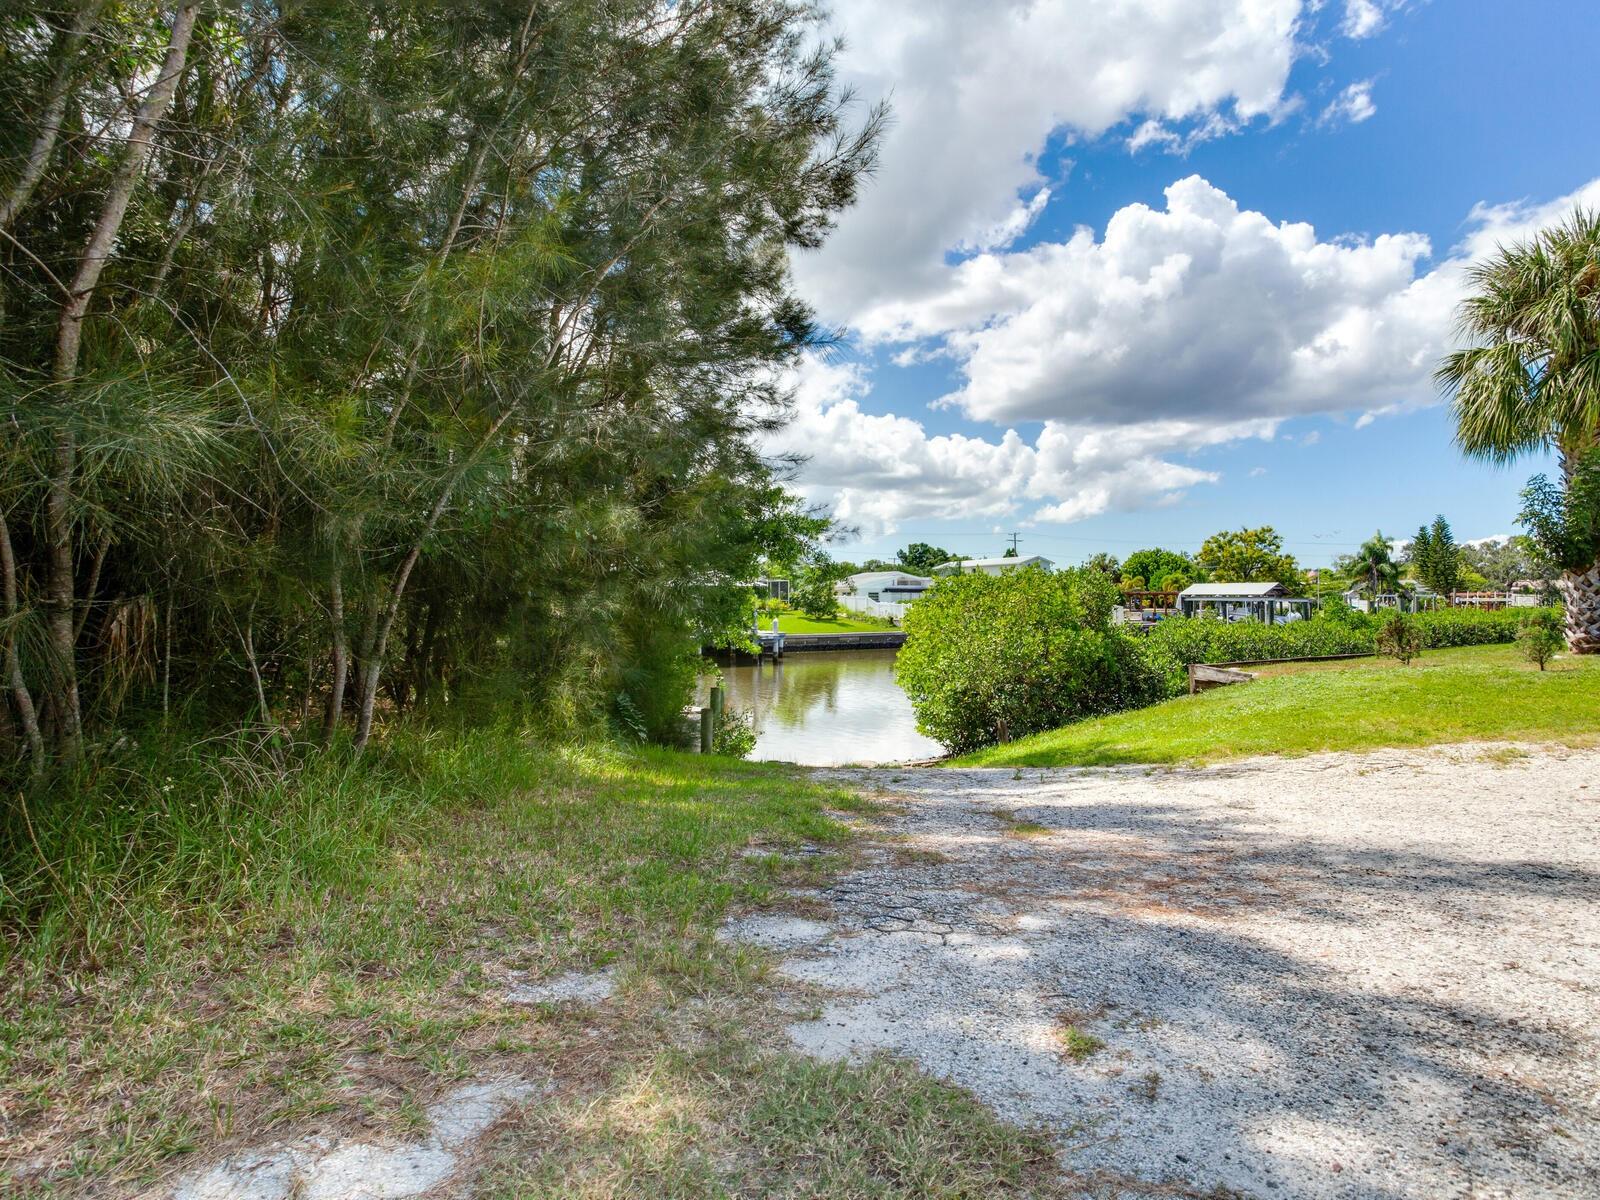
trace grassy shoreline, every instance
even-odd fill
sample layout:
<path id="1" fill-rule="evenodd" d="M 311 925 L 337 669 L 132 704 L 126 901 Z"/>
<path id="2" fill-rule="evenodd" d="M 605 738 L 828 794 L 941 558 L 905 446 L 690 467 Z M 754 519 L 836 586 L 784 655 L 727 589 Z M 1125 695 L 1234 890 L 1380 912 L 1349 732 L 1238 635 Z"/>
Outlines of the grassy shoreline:
<path id="1" fill-rule="evenodd" d="M 945 761 L 943 766 L 1082 766 L 1128 764 L 1204 763 L 1263 754 L 1294 754 L 1486 740 L 1526 740 L 1586 744 L 1600 737 L 1600 661 L 1592 657 L 1557 659 L 1545 673 L 1520 660 L 1516 646 L 1492 645 L 1428 651 L 1408 668 L 1383 658 L 1251 668 L 1262 676 L 1254 683 L 1221 689 L 1079 723 Z"/>
<path id="2" fill-rule="evenodd" d="M 769 904 L 786 885 L 815 884 L 849 860 L 853 835 L 836 814 L 868 807 L 860 798 L 783 767 L 659 751 L 547 750 L 506 729 L 463 733 L 404 733 L 361 763 L 309 753 L 270 769 L 192 755 L 140 786 L 147 759 L 122 788 L 119 812 L 76 825 L 46 804 L 33 813 L 43 849 L 99 858 L 71 873 L 64 857 L 22 880 L 11 862 L 0 1026 L 0 1191 L 21 1195 L 134 1194 L 224 1150 L 315 1130 L 416 1136 L 424 1105 L 460 1080 L 507 1074 L 551 1081 L 549 1091 L 487 1146 L 472 1194 L 650 1196 L 665 1177 L 685 1196 L 722 1196 L 752 1170 L 782 1180 L 829 1179 L 828 1197 L 1006 1194 L 1051 1172 L 1051 1151 L 1035 1136 L 1003 1125 L 963 1094 L 890 1063 L 830 1067 L 797 1058 L 781 1037 L 795 997 L 772 988 L 767 955 L 714 937 L 727 912 Z M 597 1009 L 507 1003 L 510 980 L 610 968 L 617 995 Z M 802 1112 L 784 1108 L 796 1088 L 810 1098 Z M 900 1113 L 898 1127 L 882 1128 L 883 1111 Z M 18 896 L 32 898 L 24 930 Z M 802 844 L 822 852 L 784 857 Z"/>
<path id="3" fill-rule="evenodd" d="M 816 618 L 797 611 L 779 613 L 779 628 L 781 632 L 795 634 L 814 634 L 894 631 L 897 627 L 886 619 L 847 613 L 831 618 Z M 763 630 L 770 627 L 770 617 L 762 625 Z"/>

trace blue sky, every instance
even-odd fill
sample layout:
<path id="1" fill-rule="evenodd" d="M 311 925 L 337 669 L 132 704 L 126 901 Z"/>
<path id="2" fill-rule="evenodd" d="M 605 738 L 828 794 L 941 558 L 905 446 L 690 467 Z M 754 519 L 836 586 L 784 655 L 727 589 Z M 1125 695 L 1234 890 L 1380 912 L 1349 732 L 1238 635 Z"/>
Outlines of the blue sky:
<path id="1" fill-rule="evenodd" d="M 1216 529 L 1272 523 L 1308 566 L 1327 561 L 1380 528 L 1402 537 L 1442 510 L 1464 539 L 1512 532 L 1520 487 L 1542 462 L 1501 469 L 1462 460 L 1427 375 L 1446 348 L 1463 266 L 1503 237 L 1521 236 L 1578 199 L 1599 203 L 1600 7 L 1576 1 L 1198 0 L 1111 5 L 1055 0 L 974 5 L 853 0 L 832 18 L 850 44 L 840 69 L 868 101 L 886 96 L 896 112 L 879 172 L 828 248 L 796 266 L 803 291 L 846 336 L 837 352 L 800 373 L 798 422 L 780 445 L 812 456 L 796 486 L 862 529 L 836 553 L 857 560 L 921 539 L 973 554 L 1000 552 L 1001 532 L 1020 531 L 1023 548 L 1064 562 L 1156 544 L 1191 549 Z"/>

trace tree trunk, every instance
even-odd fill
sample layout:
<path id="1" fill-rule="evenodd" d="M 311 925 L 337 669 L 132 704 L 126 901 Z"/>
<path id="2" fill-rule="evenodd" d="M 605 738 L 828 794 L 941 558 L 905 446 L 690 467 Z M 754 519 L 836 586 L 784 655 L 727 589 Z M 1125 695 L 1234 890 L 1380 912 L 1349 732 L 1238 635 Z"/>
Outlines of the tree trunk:
<path id="1" fill-rule="evenodd" d="M 44 766 L 44 745 L 33 701 L 25 680 L 16 648 L 16 634 L 14 628 L 8 628 L 4 641 L 4 665 L 6 677 L 29 748 L 31 773 L 35 778 L 41 774 Z M 19 611 L 15 560 L 7 522 L 0 516 L 0 576 L 3 580 L 5 618 L 13 626 Z"/>
<path id="2" fill-rule="evenodd" d="M 76 271 L 57 326 L 52 376 L 60 392 L 57 403 L 68 404 L 67 389 L 77 376 L 84 320 L 104 267 L 109 260 L 138 179 L 153 149 L 155 130 L 170 103 L 185 64 L 198 8 L 197 0 L 185 0 L 174 14 L 168 49 L 159 75 L 140 105 L 131 124 L 124 159 L 114 175 Z M 71 507 L 76 459 L 76 442 L 69 423 L 63 422 L 54 441 L 45 511 L 49 640 L 60 682 L 58 689 L 61 752 L 68 758 L 75 758 L 81 747 L 81 715 L 75 663 L 75 617 Z"/>
<path id="3" fill-rule="evenodd" d="M 1563 571 L 1556 585 L 1564 605 L 1567 643 L 1570 651 L 1576 654 L 1600 654 L 1600 563 L 1595 563 L 1585 571 Z"/>
<path id="4" fill-rule="evenodd" d="M 348 655 L 341 579 L 335 574 L 330 583 L 330 620 L 332 631 L 331 685 L 322 735 L 323 745 L 330 744 L 341 718 L 348 670 Z"/>
<path id="5" fill-rule="evenodd" d="M 385 601 L 374 610 L 364 642 L 367 657 L 362 666 L 358 693 L 359 707 L 355 746 L 358 753 L 363 751 L 369 739 L 377 692 L 390 635 L 411 575 L 425 546 L 448 507 L 456 487 L 497 435 L 513 411 L 508 408 L 493 420 L 474 448 L 447 480 L 395 575 Z"/>
<path id="6" fill-rule="evenodd" d="M 85 0 L 80 4 L 71 26 L 60 35 L 56 53 L 56 66 L 46 97 L 40 126 L 21 173 L 9 193 L 0 204 L 0 230 L 8 229 L 29 201 L 50 160 L 65 114 L 79 48 L 103 5 L 104 0 Z"/>

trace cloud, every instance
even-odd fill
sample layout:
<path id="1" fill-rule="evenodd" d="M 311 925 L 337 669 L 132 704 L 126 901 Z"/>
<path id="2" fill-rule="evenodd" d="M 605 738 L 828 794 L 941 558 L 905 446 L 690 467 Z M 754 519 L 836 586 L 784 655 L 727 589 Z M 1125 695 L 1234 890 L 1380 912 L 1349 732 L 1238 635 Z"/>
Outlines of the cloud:
<path id="1" fill-rule="evenodd" d="M 1325 108 L 1318 121 L 1319 125 L 1326 127 L 1363 122 L 1375 115 L 1377 110 L 1371 94 L 1374 81 L 1370 79 L 1352 83 L 1342 90 L 1336 98 Z"/>
<path id="2" fill-rule="evenodd" d="M 1359 40 L 1372 36 L 1381 31 L 1386 21 L 1385 13 L 1382 5 L 1376 0 L 1346 0 L 1340 31 L 1346 37 Z"/>
<path id="3" fill-rule="evenodd" d="M 1258 466 L 1251 469 L 1249 473 L 1249 477 L 1254 478 L 1262 477 L 1268 474 L 1267 468 Z"/>
<path id="4" fill-rule="evenodd" d="M 1528 199 L 1496 204 L 1480 202 L 1473 207 L 1466 223 L 1470 228 L 1453 252 L 1459 257 L 1473 259 L 1486 257 L 1502 245 L 1527 239 L 1540 230 L 1568 217 L 1576 207 L 1600 208 L 1600 177 L 1566 195 L 1549 201 L 1537 202 Z"/>
<path id="5" fill-rule="evenodd" d="M 1066 242 L 1043 242 L 1020 252 L 982 254 L 946 269 L 945 286 L 922 301 L 885 305 L 863 316 L 860 331 L 869 338 L 890 342 L 934 341 L 960 364 L 965 384 L 942 401 L 987 422 L 1054 421 L 1081 426 L 1122 428 L 1177 421 L 1223 424 L 1341 410 L 1381 408 L 1411 398 L 1443 350 L 1458 289 L 1453 278 L 1417 272 L 1431 251 L 1426 237 L 1403 233 L 1363 240 L 1321 240 L 1306 223 L 1275 223 L 1262 213 L 1242 209 L 1228 195 L 1196 175 L 1167 187 L 1165 209 L 1130 204 L 1110 218 L 1102 237 L 1082 227 Z"/>
<path id="6" fill-rule="evenodd" d="M 836 9 L 832 24 L 848 42 L 838 68 L 866 101 L 891 100 L 894 119 L 881 148 L 880 170 L 822 250 L 798 258 L 795 269 L 803 288 L 829 320 L 850 322 L 863 308 L 937 288 L 947 252 L 1002 249 L 1029 227 L 1052 180 L 1041 174 L 1038 157 L 1053 134 L 1071 141 L 1097 137 L 1128 120 L 1144 118 L 1179 144 L 1276 114 L 1283 106 L 1304 7 L 1302 0 L 1127 0 L 1110 5 L 1086 0 L 996 0 L 987 4 L 929 3 L 924 0 L 854 0 Z"/>
<path id="7" fill-rule="evenodd" d="M 863 366 L 807 359 L 794 374 L 795 420 L 767 443 L 769 454 L 800 454 L 807 459 L 796 486 L 809 501 L 825 503 L 841 521 L 861 526 L 869 535 L 891 533 L 905 520 L 996 518 L 1069 521 L 1106 511 L 1175 503 L 1190 486 L 1218 481 L 1217 473 L 1162 459 L 1155 446 L 1195 449 L 1240 436 L 1271 435 L 1272 425 L 1220 431 L 1173 422 L 1130 437 L 1047 422 L 1031 445 L 1010 428 L 993 440 L 957 434 L 930 435 L 921 422 L 900 415 L 868 413 L 861 406 L 871 387 Z"/>
<path id="8" fill-rule="evenodd" d="M 771 447 L 812 456 L 799 479 L 809 498 L 833 504 L 841 517 L 882 533 L 911 518 L 1065 521 L 1176 502 L 1192 488 L 1220 482 L 1220 473 L 1193 461 L 1201 452 L 1251 439 L 1273 440 L 1285 420 L 1312 415 L 1358 413 L 1354 428 L 1366 428 L 1387 414 L 1438 402 L 1431 371 L 1452 344 L 1453 318 L 1470 260 L 1561 217 L 1579 203 L 1600 206 L 1600 178 L 1554 201 L 1475 206 L 1457 245 L 1440 261 L 1420 234 L 1397 233 L 1368 238 L 1321 237 L 1310 225 L 1280 222 L 1244 208 L 1203 178 L 1191 176 L 1168 187 L 1163 209 L 1133 204 L 1113 215 L 1102 234 L 1080 228 L 1070 239 L 1009 253 L 988 252 L 943 269 L 939 287 L 920 300 L 879 305 L 863 319 L 868 338 L 956 362 L 964 384 L 942 402 L 997 430 L 994 437 L 931 433 L 918 419 L 866 411 L 872 380 L 864 366 L 808 361 L 797 375 L 797 417 Z M 1321 434 L 1311 429 L 1299 444 L 1316 445 Z"/>

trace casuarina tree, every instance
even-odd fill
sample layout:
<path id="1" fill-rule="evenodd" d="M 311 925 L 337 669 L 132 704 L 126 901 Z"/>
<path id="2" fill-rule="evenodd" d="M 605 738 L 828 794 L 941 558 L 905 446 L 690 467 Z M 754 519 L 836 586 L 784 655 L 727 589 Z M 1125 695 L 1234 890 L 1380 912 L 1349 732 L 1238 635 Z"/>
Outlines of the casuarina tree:
<path id="1" fill-rule="evenodd" d="M 1501 247 L 1469 270 L 1470 292 L 1460 308 L 1459 323 L 1468 347 L 1446 357 L 1435 376 L 1451 397 L 1459 444 L 1467 454 L 1502 464 L 1543 449 L 1556 452 L 1565 490 L 1571 493 L 1600 444 L 1600 213 L 1580 208 L 1562 222 L 1524 241 Z M 1567 644 L 1576 653 L 1600 653 L 1600 541 L 1569 529 L 1558 539 L 1565 547 L 1557 586 L 1564 602 Z M 1559 507 L 1581 510 L 1582 504 Z"/>
<path id="2" fill-rule="evenodd" d="M 592 723 L 623 702 L 672 731 L 699 645 L 744 622 L 747 586 L 763 557 L 793 561 L 814 544 L 818 520 L 795 503 L 762 447 L 791 409 L 783 380 L 802 352 L 828 340 L 791 280 L 788 252 L 818 247 L 872 162 L 881 112 L 851 105 L 812 6 L 779 0 L 663 5 L 652 0 L 471 0 L 448 8 L 412 0 L 364 4 L 238 4 L 209 0 L 0 4 L 0 364 L 1 773 L 69 761 L 151 712 L 203 725 L 295 723 L 364 745 L 381 715 L 419 706 L 493 670 L 517 673 L 520 693 L 564 723 Z"/>

